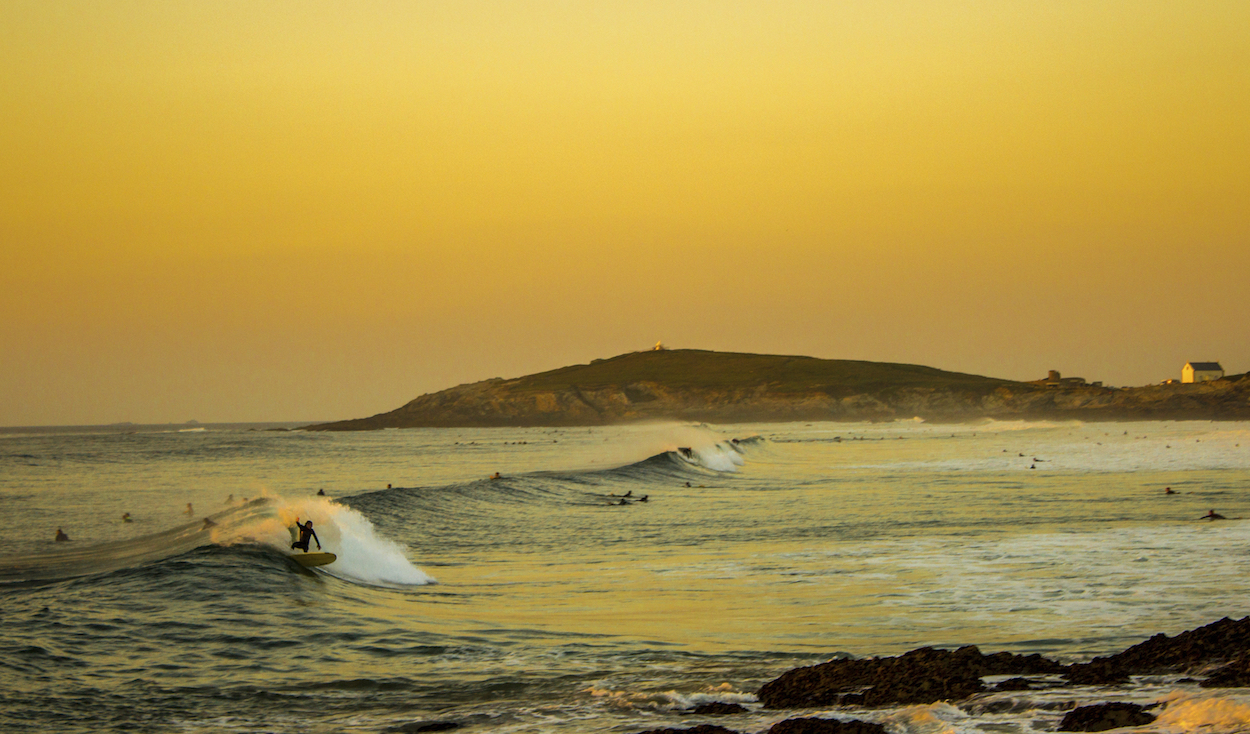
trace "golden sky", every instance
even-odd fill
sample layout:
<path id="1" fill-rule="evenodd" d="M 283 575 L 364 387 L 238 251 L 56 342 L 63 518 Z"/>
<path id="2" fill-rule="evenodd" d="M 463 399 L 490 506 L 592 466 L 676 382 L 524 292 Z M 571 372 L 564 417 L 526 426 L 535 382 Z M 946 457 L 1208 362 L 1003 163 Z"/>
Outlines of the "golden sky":
<path id="1" fill-rule="evenodd" d="M 916 363 L 1007 378 L 1035 379 L 1051 369 L 1113 384 L 1142 384 L 1177 376 L 1185 360 L 1220 360 L 1230 373 L 1250 370 L 1250 2 L 639 2 L 72 2 L 7 0 L 0 16 L 0 425 L 174 421 L 319 420 L 366 416 L 460 382 L 514 376 L 648 347 L 660 338 L 669 346 Z"/>

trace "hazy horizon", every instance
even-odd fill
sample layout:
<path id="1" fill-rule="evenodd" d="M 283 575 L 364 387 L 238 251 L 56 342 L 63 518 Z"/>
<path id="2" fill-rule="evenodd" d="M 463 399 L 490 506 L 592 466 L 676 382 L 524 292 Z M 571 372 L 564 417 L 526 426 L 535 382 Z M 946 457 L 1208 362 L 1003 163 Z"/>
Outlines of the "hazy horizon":
<path id="1" fill-rule="evenodd" d="M 245 421 L 203 421 L 195 418 L 179 421 L 142 422 L 127 420 L 112 421 L 107 423 L 48 424 L 18 424 L 0 425 L 0 429 L 13 428 L 97 427 L 145 426 L 224 425 L 312 424 L 368 417 L 377 413 L 393 411 L 419 395 L 415 395 L 409 399 L 389 408 L 365 415 L 325 418 L 312 418 L 292 419 L 276 418 Z M 521 378 L 529 375 L 497 375 L 506 379 Z M 436 392 L 455 387 L 455 384 L 429 391 Z M 1108 385 L 1112 387 L 1138 387 L 1135 385 Z M 573 365 L 561 365 L 550 369 L 554 370 Z M 595 359 L 609 359 L 628 353 Z M 810 356 L 808 355 L 772 355 L 776 356 Z M 1079 375 L 1064 374 L 1065 378 Z M 1032 379 L 1039 379 L 1047 375 L 1040 375 Z M 1226 375 L 1237 374 L 1226 370 Z M 981 375 L 985 377 L 997 377 L 993 375 Z M 537 374 L 548 370 L 540 370 Z M 493 378 L 482 378 L 488 380 Z"/>
<path id="2" fill-rule="evenodd" d="M 0 7 L 0 91 L 10 103 L 0 125 L 0 414 L 2 426 L 339 420 L 387 412 L 422 394 L 493 377 L 516 377 L 652 346 L 908 363 L 1013 380 L 1039 379 L 1050 369 L 1118 386 L 1177 379 L 1185 361 L 1220 361 L 1229 374 L 1250 370 L 1250 310 L 1243 295 L 1250 268 L 1250 43 L 1250 4 L 897 2 L 878 5 L 786 3 L 295 3 L 242 4 L 15 2 Z"/>

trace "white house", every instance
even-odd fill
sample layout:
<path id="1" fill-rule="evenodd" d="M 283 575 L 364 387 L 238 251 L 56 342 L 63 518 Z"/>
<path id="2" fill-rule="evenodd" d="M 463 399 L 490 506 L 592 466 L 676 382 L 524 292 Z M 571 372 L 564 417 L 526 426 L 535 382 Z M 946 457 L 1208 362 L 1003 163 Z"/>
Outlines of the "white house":
<path id="1" fill-rule="evenodd" d="M 1218 362 L 1187 362 L 1182 369 L 1182 383 L 1192 383 L 1218 380 L 1224 376 L 1224 370 Z"/>

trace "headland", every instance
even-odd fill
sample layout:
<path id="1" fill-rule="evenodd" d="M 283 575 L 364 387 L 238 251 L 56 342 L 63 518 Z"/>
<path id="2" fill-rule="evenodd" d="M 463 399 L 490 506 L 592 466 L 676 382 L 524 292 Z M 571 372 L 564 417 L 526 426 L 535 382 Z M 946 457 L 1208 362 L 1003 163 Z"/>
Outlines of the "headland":
<path id="1" fill-rule="evenodd" d="M 905 364 L 680 349 L 636 352 L 512 379 L 495 378 L 423 395 L 392 411 L 364 418 L 306 426 L 306 430 L 338 431 L 420 427 L 483 427 L 590 426 L 662 420 L 720 423 L 804 421 L 886 421 L 918 417 L 931 422 L 962 422 L 981 419 L 1180 420 L 1250 420 L 1250 380 L 1243 374 L 1203 383 L 1179 383 L 1123 388 L 1072 382 L 1020 382 Z"/>

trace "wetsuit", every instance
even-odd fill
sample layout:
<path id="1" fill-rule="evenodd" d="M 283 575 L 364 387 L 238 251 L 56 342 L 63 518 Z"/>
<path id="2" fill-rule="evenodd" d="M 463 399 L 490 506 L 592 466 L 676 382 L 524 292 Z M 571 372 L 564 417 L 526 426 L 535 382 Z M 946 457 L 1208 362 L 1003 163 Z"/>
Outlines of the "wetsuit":
<path id="1" fill-rule="evenodd" d="M 298 541 L 292 543 L 291 548 L 294 549 L 299 548 L 305 552 L 309 552 L 309 541 L 310 537 L 317 542 L 318 551 L 321 549 L 320 542 L 311 526 L 311 520 L 304 524 L 297 522 L 300 537 Z"/>

